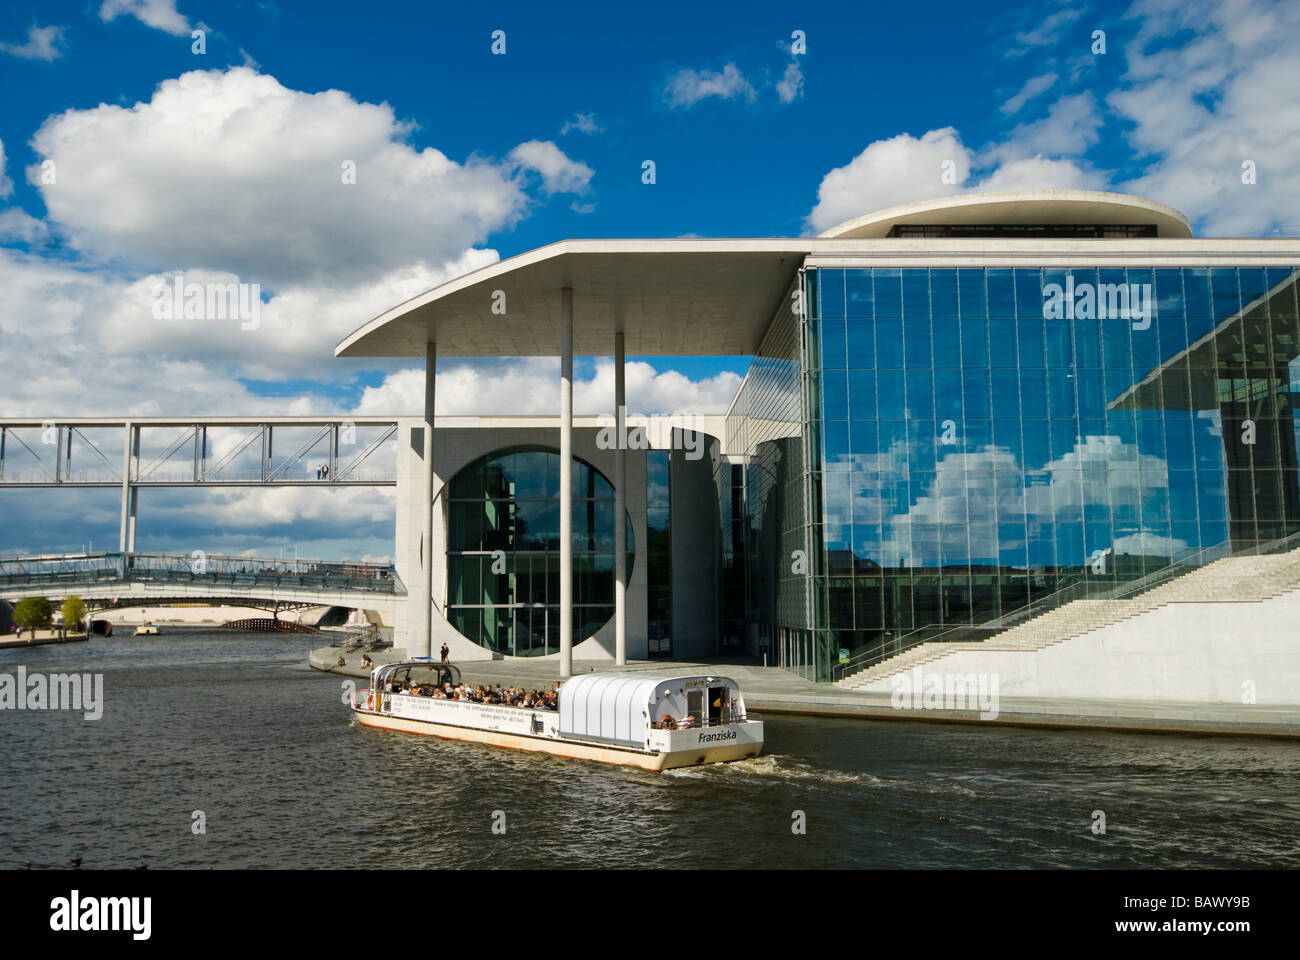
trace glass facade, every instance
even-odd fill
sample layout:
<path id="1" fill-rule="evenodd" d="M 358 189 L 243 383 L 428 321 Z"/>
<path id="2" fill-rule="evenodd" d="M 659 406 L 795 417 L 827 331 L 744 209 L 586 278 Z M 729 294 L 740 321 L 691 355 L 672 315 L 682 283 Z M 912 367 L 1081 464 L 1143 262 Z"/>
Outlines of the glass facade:
<path id="1" fill-rule="evenodd" d="M 770 660 L 812 677 L 816 660 L 825 658 L 829 634 L 816 634 L 814 583 L 812 577 L 818 557 L 812 541 L 811 518 L 817 513 L 816 490 L 812 482 L 810 448 L 816 443 L 817 424 L 809 418 L 811 384 L 807 329 L 794 308 L 793 289 L 768 330 L 727 416 L 728 451 L 744 457 L 745 549 L 748 568 L 749 618 L 757 625 L 759 650 Z"/>
<path id="2" fill-rule="evenodd" d="M 554 653 L 559 647 L 559 453 L 551 447 L 526 446 L 497 451 L 473 462 L 456 474 L 448 487 L 447 619 L 461 634 L 495 652 L 522 656 Z M 607 479 L 589 464 L 573 458 L 573 642 L 581 642 L 601 628 L 613 615 L 614 549 L 614 489 Z M 632 573 L 635 541 L 630 520 L 626 518 L 629 579 Z"/>
<path id="3" fill-rule="evenodd" d="M 822 498 L 812 537 L 820 550 L 818 627 L 833 633 L 836 647 L 861 650 L 885 636 L 931 625 L 979 623 L 1019 608 L 1078 579 L 1135 579 L 1207 549 L 1230 552 L 1300 530 L 1294 407 L 1300 387 L 1295 270 L 1289 269 L 993 269 L 821 269 L 811 276 L 809 374 L 816 382 L 808 415 L 818 440 L 812 486 Z"/>
<path id="4" fill-rule="evenodd" d="M 1300 531 L 1296 404 L 1300 396 L 1300 341 L 1295 268 L 863 268 L 807 269 L 804 287 L 806 322 L 787 309 L 776 316 L 728 419 L 729 450 L 748 454 L 745 482 L 753 618 L 785 666 L 824 681 L 834 661 L 923 627 L 985 623 L 1080 581 L 1136 579 L 1174 564 L 1243 549 Z M 806 574 L 789 574 L 800 550 L 808 551 Z"/>
<path id="5" fill-rule="evenodd" d="M 648 656 L 656 658 L 672 657 L 673 617 L 672 604 L 671 503 L 670 450 L 648 450 L 646 454 L 647 472 L 647 607 L 648 619 L 647 628 Z"/>

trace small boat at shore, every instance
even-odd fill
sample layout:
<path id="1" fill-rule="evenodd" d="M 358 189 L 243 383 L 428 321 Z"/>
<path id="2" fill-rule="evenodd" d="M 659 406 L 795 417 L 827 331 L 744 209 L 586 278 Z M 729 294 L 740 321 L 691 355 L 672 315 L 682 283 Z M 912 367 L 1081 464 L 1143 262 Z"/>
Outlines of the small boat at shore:
<path id="1" fill-rule="evenodd" d="M 557 690 L 554 709 L 457 699 L 466 691 L 455 668 L 429 659 L 413 659 L 382 665 L 372 671 L 370 689 L 351 694 L 353 715 L 364 726 L 424 734 L 659 771 L 757 756 L 763 745 L 763 722 L 747 715 L 738 685 L 730 678 L 707 675 L 649 675 L 637 672 L 584 674 L 567 680 Z"/>
<path id="2" fill-rule="evenodd" d="M 144 623 L 136 626 L 133 636 L 156 636 L 160 634 L 159 628 L 156 624 L 150 623 Z"/>

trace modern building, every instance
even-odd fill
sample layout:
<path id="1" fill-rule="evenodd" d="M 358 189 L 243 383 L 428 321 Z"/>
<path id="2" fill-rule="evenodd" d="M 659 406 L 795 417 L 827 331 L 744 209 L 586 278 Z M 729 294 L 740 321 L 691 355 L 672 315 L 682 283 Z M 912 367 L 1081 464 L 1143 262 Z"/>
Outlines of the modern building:
<path id="1" fill-rule="evenodd" d="M 561 416 L 542 421 L 434 418 L 433 377 L 428 376 L 425 419 L 404 421 L 401 464 L 421 494 L 398 504 L 398 569 L 413 594 L 396 639 L 415 654 L 448 642 L 458 656 L 557 655 L 566 675 L 574 657 L 701 657 L 741 647 L 818 679 L 829 679 L 835 662 L 916 631 L 988 622 L 1080 582 L 1134 580 L 1177 563 L 1192 565 L 1300 531 L 1296 404 L 1300 398 L 1299 239 L 1194 239 L 1186 217 L 1162 204 L 1124 195 L 1069 190 L 963 195 L 870 213 L 810 239 L 563 241 L 467 274 L 378 316 L 336 347 L 338 356 L 401 356 L 472 355 L 562 357 Z M 571 416 L 573 353 L 615 356 L 617 383 L 608 410 L 621 409 L 623 356 L 753 355 L 752 367 L 726 415 L 650 427 L 631 444 L 605 422 Z"/>

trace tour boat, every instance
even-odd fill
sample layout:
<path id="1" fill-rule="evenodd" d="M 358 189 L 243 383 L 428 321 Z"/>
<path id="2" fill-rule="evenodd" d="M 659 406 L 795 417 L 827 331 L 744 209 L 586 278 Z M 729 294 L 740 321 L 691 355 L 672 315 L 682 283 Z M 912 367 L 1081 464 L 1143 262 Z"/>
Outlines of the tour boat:
<path id="1" fill-rule="evenodd" d="M 558 689 L 557 709 L 551 710 L 428 696 L 434 687 L 452 691 L 459 683 L 459 672 L 452 666 L 423 658 L 381 665 L 371 672 L 370 689 L 352 693 L 352 710 L 361 725 L 637 767 L 653 771 L 757 757 L 763 746 L 763 722 L 748 717 L 738 685 L 729 678 L 710 675 L 656 675 L 637 672 L 584 674 L 565 681 Z"/>
<path id="2" fill-rule="evenodd" d="M 155 636 L 160 634 L 158 626 L 152 623 L 139 624 L 135 629 L 133 636 Z"/>

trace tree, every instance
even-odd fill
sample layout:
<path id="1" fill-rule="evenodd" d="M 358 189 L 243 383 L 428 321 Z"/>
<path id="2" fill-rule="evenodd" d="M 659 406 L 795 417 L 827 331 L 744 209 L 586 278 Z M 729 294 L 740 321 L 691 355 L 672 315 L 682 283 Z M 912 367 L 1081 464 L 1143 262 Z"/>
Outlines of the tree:
<path id="1" fill-rule="evenodd" d="M 34 632 L 36 628 L 48 628 L 52 621 L 52 612 L 50 602 L 45 597 L 34 597 L 21 600 L 15 605 L 14 612 L 15 623 L 24 628 L 30 628 Z"/>
<path id="2" fill-rule="evenodd" d="M 64 600 L 62 608 L 62 617 L 64 626 L 70 628 L 80 625 L 86 619 L 86 605 L 79 596 L 69 595 Z"/>

